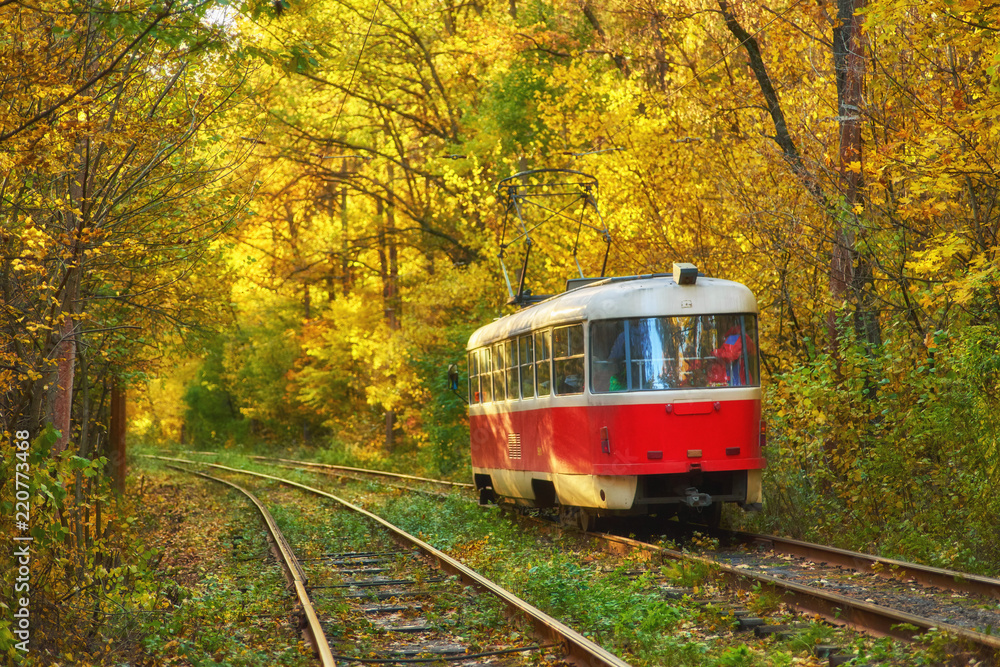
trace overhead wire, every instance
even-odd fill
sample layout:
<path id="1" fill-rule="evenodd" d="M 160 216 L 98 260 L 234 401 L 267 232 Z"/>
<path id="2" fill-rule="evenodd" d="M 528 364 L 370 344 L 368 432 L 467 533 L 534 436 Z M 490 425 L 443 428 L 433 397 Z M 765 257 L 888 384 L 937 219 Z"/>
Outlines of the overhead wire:
<path id="1" fill-rule="evenodd" d="M 366 45 L 379 8 L 381 0 L 377 0 L 360 50 L 352 72 L 351 77 L 340 104 L 331 135 L 335 136 L 346 100 L 352 88 L 363 54 Z"/>

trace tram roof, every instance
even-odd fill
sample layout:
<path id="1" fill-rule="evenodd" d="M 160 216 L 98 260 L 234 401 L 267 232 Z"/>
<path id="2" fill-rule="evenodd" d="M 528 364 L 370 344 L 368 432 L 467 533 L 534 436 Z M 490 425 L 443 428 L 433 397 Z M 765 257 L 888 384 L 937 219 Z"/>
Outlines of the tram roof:
<path id="1" fill-rule="evenodd" d="M 678 285 L 671 276 L 635 276 L 604 279 L 575 288 L 496 320 L 473 333 L 466 348 L 470 350 L 500 340 L 550 326 L 584 321 L 641 317 L 680 316 L 714 314 L 757 313 L 756 299 L 750 289 L 741 283 L 715 278 L 699 277 L 694 285 Z"/>

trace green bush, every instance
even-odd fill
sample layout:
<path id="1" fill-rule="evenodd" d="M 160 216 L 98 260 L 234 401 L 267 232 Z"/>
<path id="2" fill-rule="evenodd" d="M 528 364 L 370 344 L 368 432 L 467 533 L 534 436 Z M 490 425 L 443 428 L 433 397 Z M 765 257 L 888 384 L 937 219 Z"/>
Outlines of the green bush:
<path id="1" fill-rule="evenodd" d="M 775 377 L 766 394 L 765 415 L 769 424 L 768 469 L 765 475 L 766 513 L 755 524 L 796 536 L 946 567 L 986 572 L 1000 564 L 997 527 L 990 519 L 998 510 L 995 494 L 985 492 L 998 482 L 996 379 L 1000 363 L 994 358 L 997 336 L 978 331 L 958 341 L 939 333 L 927 349 L 906 336 L 902 326 L 885 330 L 885 344 L 871 352 L 859 344 L 844 344 L 837 359 L 826 353 Z"/>

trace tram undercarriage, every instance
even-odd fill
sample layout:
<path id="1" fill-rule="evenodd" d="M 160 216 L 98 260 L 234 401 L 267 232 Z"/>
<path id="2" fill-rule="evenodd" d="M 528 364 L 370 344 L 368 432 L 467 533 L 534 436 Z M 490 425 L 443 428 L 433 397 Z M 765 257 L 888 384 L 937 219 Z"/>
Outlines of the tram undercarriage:
<path id="1" fill-rule="evenodd" d="M 674 516 L 693 517 L 699 522 L 717 523 L 722 503 L 732 502 L 749 511 L 760 511 L 762 495 L 761 470 L 745 470 L 709 472 L 700 471 L 678 474 L 619 476 L 580 475 L 501 470 L 476 470 L 474 477 L 481 504 L 504 501 L 527 507 L 546 508 L 559 508 L 561 521 L 573 525 L 588 525 L 592 518 L 602 517 L 655 515 L 665 519 Z"/>

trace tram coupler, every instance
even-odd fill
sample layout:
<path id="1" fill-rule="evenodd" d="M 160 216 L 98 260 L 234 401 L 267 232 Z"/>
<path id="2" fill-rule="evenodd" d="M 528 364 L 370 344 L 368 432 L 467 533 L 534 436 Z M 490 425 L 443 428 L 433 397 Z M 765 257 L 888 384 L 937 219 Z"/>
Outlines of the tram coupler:
<path id="1" fill-rule="evenodd" d="M 688 506 L 693 508 L 708 507 L 713 503 L 712 498 L 709 494 L 698 492 L 697 488 L 692 487 L 685 489 L 685 495 L 682 500 Z"/>

